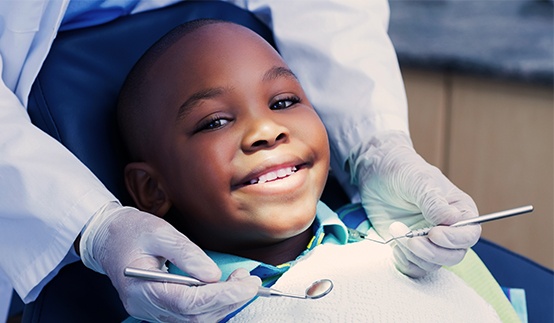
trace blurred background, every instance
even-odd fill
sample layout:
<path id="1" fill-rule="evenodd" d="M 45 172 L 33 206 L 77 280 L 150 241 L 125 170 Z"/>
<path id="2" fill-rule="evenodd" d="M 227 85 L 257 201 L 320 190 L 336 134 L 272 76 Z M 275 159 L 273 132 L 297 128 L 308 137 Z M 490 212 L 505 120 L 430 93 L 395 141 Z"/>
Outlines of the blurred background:
<path id="1" fill-rule="evenodd" d="M 410 131 L 417 151 L 429 162 L 440 168 L 455 184 L 474 198 L 481 214 L 493 212 L 529 204 L 534 205 L 535 211 L 527 215 L 483 224 L 483 237 L 550 268 L 554 268 L 554 103 L 553 99 L 554 67 L 554 7 L 552 1 L 530 0 L 454 0 L 412 1 L 390 0 L 391 14 L 389 33 L 398 55 L 407 91 L 410 116 Z"/>

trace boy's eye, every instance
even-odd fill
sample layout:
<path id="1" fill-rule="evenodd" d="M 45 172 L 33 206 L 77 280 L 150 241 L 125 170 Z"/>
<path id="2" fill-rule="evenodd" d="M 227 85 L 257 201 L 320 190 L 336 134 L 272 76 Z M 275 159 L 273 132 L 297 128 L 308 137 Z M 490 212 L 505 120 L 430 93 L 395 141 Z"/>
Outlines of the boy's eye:
<path id="1" fill-rule="evenodd" d="M 289 97 L 282 99 L 280 99 L 271 104 L 270 107 L 271 110 L 280 110 L 289 108 L 295 104 L 300 102 L 300 98 L 299 98 L 295 96 L 293 97 Z"/>
<path id="2" fill-rule="evenodd" d="M 203 122 L 198 126 L 196 132 L 205 131 L 209 131 L 218 129 L 223 127 L 228 124 L 231 121 L 229 120 L 218 116 L 214 116 Z"/>

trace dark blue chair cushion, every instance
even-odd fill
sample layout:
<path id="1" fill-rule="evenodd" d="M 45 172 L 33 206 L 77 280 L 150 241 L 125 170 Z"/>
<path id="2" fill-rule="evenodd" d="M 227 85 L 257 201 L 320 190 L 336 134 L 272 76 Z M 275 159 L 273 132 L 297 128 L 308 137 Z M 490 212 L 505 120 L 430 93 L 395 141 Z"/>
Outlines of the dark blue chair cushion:
<path id="1" fill-rule="evenodd" d="M 484 239 L 481 239 L 473 248 L 502 287 L 521 288 L 525 290 L 528 316 L 528 322 L 554 322 L 554 273 L 553 271 L 498 245 Z"/>
<path id="2" fill-rule="evenodd" d="M 254 30 L 273 44 L 272 32 L 250 13 L 227 3 L 207 1 L 190 2 L 186 1 L 166 8 L 124 17 L 99 26 L 63 32 L 59 34 L 33 86 L 29 99 L 28 111 L 33 123 L 63 144 L 97 175 L 100 180 L 126 205 L 131 202 L 125 190 L 122 171 L 125 159 L 116 124 L 115 110 L 118 93 L 129 71 L 141 55 L 164 34 L 181 23 L 200 18 L 213 18 L 235 22 Z M 37 300 L 25 307 L 23 320 L 27 322 L 119 322 L 127 316 L 115 290 L 107 277 L 88 270 L 80 262 L 64 267 L 45 288 Z"/>

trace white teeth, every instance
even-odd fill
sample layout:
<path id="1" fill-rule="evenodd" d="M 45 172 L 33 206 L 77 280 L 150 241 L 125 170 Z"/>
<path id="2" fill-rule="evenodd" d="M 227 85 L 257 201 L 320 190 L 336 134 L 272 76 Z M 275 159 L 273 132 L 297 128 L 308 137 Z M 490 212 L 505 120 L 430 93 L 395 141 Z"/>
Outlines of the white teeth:
<path id="1" fill-rule="evenodd" d="M 279 169 L 277 172 L 277 177 L 281 178 L 287 175 L 287 170 L 283 169 Z"/>
<path id="2" fill-rule="evenodd" d="M 278 178 L 283 178 L 288 176 L 296 172 L 297 168 L 294 166 L 290 167 L 287 167 L 280 169 L 276 171 L 271 171 L 267 173 L 260 176 L 259 178 L 250 180 L 249 184 L 254 184 L 258 183 L 259 184 L 274 180 Z"/>

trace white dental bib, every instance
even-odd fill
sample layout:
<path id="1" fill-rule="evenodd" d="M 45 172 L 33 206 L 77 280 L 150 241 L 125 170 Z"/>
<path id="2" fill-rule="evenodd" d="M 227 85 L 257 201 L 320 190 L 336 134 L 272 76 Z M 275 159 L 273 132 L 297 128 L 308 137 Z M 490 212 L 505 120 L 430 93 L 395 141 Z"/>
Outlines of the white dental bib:
<path id="1" fill-rule="evenodd" d="M 343 245 L 326 244 L 318 246 L 296 264 L 279 279 L 273 287 L 281 291 L 303 295 L 306 287 L 316 280 L 324 278 L 332 279 L 335 288 L 326 296 L 317 300 L 306 300 L 286 298 L 258 298 L 231 319 L 231 322 L 460 322 L 500 322 L 498 316 L 494 309 L 460 278 L 446 269 L 442 269 L 421 279 L 410 279 L 396 270 L 393 263 L 392 247 L 385 245 L 381 245 L 367 241 Z"/>

